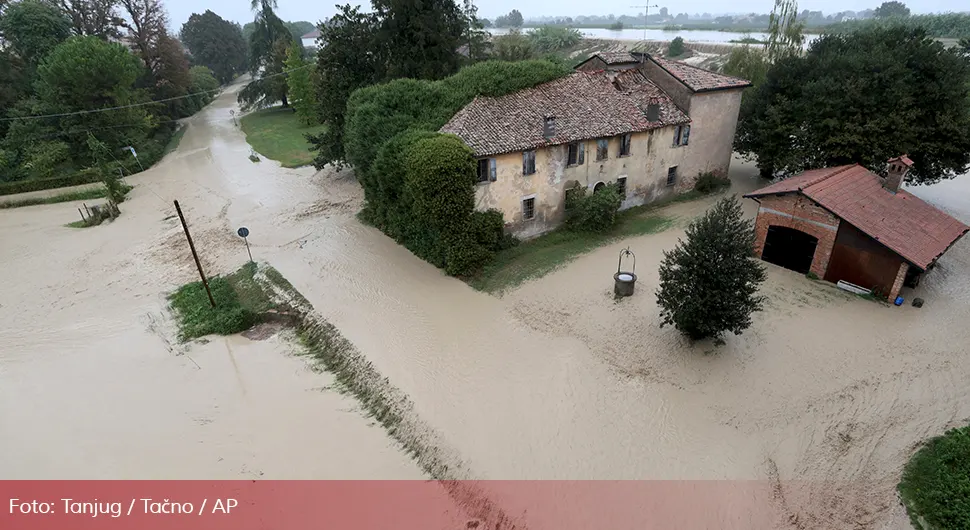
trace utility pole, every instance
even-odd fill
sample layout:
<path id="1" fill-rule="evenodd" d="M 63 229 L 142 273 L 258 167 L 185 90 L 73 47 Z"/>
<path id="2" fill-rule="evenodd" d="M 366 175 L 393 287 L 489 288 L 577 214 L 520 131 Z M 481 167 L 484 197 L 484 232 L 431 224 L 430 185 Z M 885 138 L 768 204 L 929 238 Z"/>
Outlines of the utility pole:
<path id="1" fill-rule="evenodd" d="M 190 248 L 204 287 L 206 291 L 212 308 L 216 308 L 216 304 L 214 300 L 201 264 L 184 217 L 177 199 L 174 203 Z"/>
<path id="2" fill-rule="evenodd" d="M 633 8 L 638 8 L 636 9 L 643 8 L 644 10 L 644 38 L 643 36 L 644 43 L 647 39 L 647 18 L 649 9 L 659 7 L 656 5 L 650 5 L 649 4 L 645 5 L 631 6 Z M 645 56 L 641 54 L 641 62 L 643 61 Z"/>

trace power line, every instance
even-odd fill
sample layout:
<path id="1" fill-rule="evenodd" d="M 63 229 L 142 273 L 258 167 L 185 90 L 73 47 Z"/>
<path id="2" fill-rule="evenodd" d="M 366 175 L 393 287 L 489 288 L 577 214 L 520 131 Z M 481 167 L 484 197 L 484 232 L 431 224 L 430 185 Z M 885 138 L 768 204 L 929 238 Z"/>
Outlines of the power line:
<path id="1" fill-rule="evenodd" d="M 111 111 L 156 104 L 188 98 L 215 92 L 219 92 L 223 88 L 218 88 L 180 96 L 158 100 L 121 106 L 99 109 L 84 110 L 66 113 L 0 118 L 0 121 L 28 120 L 74 116 L 95 113 Z M 253 81 L 259 81 L 286 74 L 294 71 L 313 66 L 313 63 L 281 72 L 265 76 Z"/>

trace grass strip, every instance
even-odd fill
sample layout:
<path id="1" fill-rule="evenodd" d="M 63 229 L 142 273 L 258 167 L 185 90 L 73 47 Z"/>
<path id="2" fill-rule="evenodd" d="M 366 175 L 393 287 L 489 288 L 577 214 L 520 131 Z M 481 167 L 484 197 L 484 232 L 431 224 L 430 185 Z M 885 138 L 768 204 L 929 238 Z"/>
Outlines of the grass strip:
<path id="1" fill-rule="evenodd" d="M 493 294 L 499 294 L 532 279 L 540 278 L 586 253 L 621 239 L 655 233 L 668 229 L 675 219 L 657 214 L 656 210 L 670 204 L 695 200 L 707 196 L 699 192 L 691 191 L 670 198 L 619 212 L 613 229 L 604 233 L 577 231 L 560 228 L 537 238 L 525 241 L 514 247 L 497 252 L 494 258 L 479 273 L 464 279 L 472 288 Z"/>
<path id="2" fill-rule="evenodd" d="M 279 107 L 272 107 L 244 115 L 240 122 L 247 141 L 258 153 L 270 159 L 278 161 L 285 167 L 290 168 L 305 166 L 311 164 L 314 158 L 309 143 L 305 137 L 306 134 L 318 134 L 325 129 L 326 125 L 308 126 L 302 123 L 294 111 Z"/>
<path id="3" fill-rule="evenodd" d="M 920 530 L 964 530 L 970 527 L 970 426 L 948 430 L 944 435 L 929 440 L 906 464 L 898 490 L 914 527 Z"/>

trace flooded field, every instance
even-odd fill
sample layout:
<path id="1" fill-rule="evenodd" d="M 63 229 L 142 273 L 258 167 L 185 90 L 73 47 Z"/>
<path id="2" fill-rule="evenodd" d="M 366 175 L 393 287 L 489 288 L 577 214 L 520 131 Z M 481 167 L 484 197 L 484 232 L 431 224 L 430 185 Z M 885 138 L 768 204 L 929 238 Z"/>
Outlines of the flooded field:
<path id="1" fill-rule="evenodd" d="M 248 226 L 254 259 L 270 262 L 414 404 L 415 413 L 459 456 L 467 479 L 607 479 L 720 480 L 727 490 L 745 481 L 758 485 L 751 498 L 770 512 L 756 516 L 777 528 L 882 528 L 900 523 L 893 489 L 902 465 L 918 442 L 970 417 L 970 366 L 965 357 L 970 334 L 970 241 L 960 241 L 918 287 L 925 307 L 885 307 L 772 266 L 764 290 L 770 301 L 751 329 L 720 347 L 687 344 L 673 329 L 659 329 L 654 293 L 662 251 L 675 245 L 685 223 L 713 200 L 673 205 L 666 212 L 681 219 L 677 228 L 602 248 L 547 276 L 496 299 L 449 277 L 353 217 L 362 196 L 351 174 L 282 169 L 273 162 L 250 163 L 248 146 L 230 119 L 235 94 L 228 93 L 193 119 L 179 149 L 155 168 L 129 180 L 136 186 L 118 222 L 81 231 L 62 227 L 77 215 L 72 203 L 0 211 L 0 261 L 7 276 L 0 298 L 0 449 L 0 472 L 11 478 L 422 478 L 422 472 L 378 427 L 370 426 L 353 400 L 328 389 L 330 377 L 311 372 L 284 336 L 256 342 L 241 337 L 213 338 L 208 344 L 177 345 L 163 295 L 196 275 L 171 200 L 179 199 L 208 273 L 230 272 L 247 259 L 235 229 Z M 970 220 L 970 181 L 965 179 L 913 191 Z M 637 254 L 637 294 L 616 304 L 611 295 L 617 252 L 628 245 Z M 750 191 L 760 184 L 751 166 L 735 162 L 732 192 Z M 735 514 L 725 513 L 719 527 L 747 528 Z M 550 524 L 549 513 L 529 512 L 530 521 Z M 515 498 L 502 498 L 513 513 L 518 509 Z"/>

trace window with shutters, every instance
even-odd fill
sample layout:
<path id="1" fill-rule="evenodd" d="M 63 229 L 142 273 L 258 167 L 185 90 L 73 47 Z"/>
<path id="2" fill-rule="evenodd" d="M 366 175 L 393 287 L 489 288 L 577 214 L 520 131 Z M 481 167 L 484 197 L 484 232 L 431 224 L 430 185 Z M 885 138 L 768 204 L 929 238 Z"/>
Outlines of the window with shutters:
<path id="1" fill-rule="evenodd" d="M 599 161 L 606 160 L 608 157 L 608 139 L 601 139 L 597 141 L 597 147 L 596 160 Z"/>
<path id="2" fill-rule="evenodd" d="M 493 158 L 485 158 L 477 160 L 477 182 L 480 183 L 492 181 L 492 182 L 496 181 L 496 160 Z"/>
<path id="3" fill-rule="evenodd" d="M 618 195 L 620 196 L 621 200 L 626 200 L 626 193 L 627 177 L 619 177 L 616 182 Z"/>
<path id="4" fill-rule="evenodd" d="M 584 164 L 585 146 L 583 142 L 569 143 L 567 150 L 568 150 L 567 163 L 571 166 Z"/>
<path id="5" fill-rule="evenodd" d="M 673 166 L 668 169 L 666 185 L 669 186 L 673 186 L 676 184 L 677 176 L 677 172 L 678 166 Z"/>
<path id="6" fill-rule="evenodd" d="M 628 156 L 631 154 L 631 150 L 632 134 L 628 133 L 621 136 L 620 156 Z"/>
<path id="7" fill-rule="evenodd" d="M 522 204 L 523 218 L 527 220 L 532 220 L 535 216 L 535 197 L 523 199 Z"/>
<path id="8" fill-rule="evenodd" d="M 674 142 L 672 146 L 684 146 L 688 145 L 690 132 L 690 125 L 680 125 L 675 128 Z"/>
<path id="9" fill-rule="evenodd" d="M 536 152 L 535 150 L 523 151 L 523 175 L 530 175 L 536 173 L 536 167 L 535 162 Z"/>

